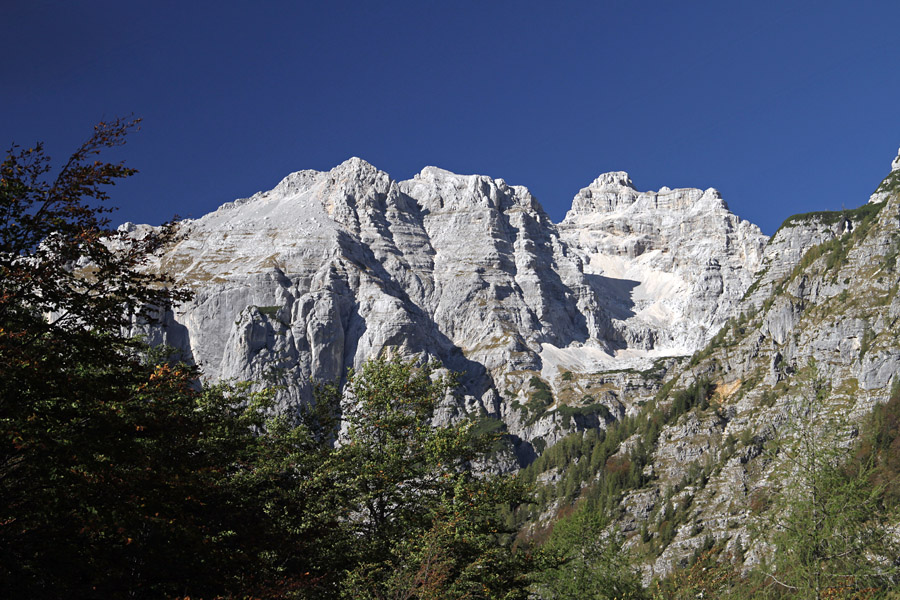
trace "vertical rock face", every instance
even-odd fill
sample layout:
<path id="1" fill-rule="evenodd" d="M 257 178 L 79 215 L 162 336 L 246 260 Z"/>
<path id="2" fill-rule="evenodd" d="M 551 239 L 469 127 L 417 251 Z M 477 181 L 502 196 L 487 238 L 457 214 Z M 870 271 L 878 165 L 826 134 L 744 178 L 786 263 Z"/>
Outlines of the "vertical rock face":
<path id="1" fill-rule="evenodd" d="M 673 389 L 684 388 L 700 378 L 708 378 L 715 390 L 711 409 L 690 411 L 663 427 L 647 467 L 648 485 L 625 496 L 623 526 L 637 525 L 668 490 L 677 490 L 671 502 L 684 502 L 686 517 L 672 539 L 644 573 L 664 574 L 710 539 L 733 553 L 742 543 L 750 563 L 765 554 L 749 534 L 752 501 L 778 489 L 777 456 L 766 449 L 794 435 L 800 405 L 813 394 L 805 371 L 815 364 L 815 376 L 825 390 L 820 399 L 825 409 L 857 432 L 874 405 L 889 400 L 898 381 L 900 355 L 897 340 L 900 335 L 900 270 L 897 263 L 900 247 L 900 171 L 894 169 L 879 187 L 885 199 L 852 210 L 797 215 L 786 220 L 765 249 L 762 270 L 737 309 L 741 316 L 721 331 L 717 338 L 671 379 Z M 825 420 L 812 433 L 828 435 Z M 691 477 L 704 468 L 710 477 Z"/>
<path id="2" fill-rule="evenodd" d="M 744 309 L 758 309 L 766 299 L 770 297 L 777 284 L 796 267 L 809 249 L 822 243 L 833 240 L 852 230 L 853 226 L 852 219 L 845 217 L 836 218 L 823 214 L 813 213 L 807 216 L 790 217 L 774 234 L 764 249 L 761 265 L 756 279 L 746 293 L 747 304 Z"/>
<path id="3" fill-rule="evenodd" d="M 202 218 L 182 223 L 184 239 L 162 256 L 156 268 L 169 271 L 195 290 L 195 298 L 168 317 L 153 339 L 176 345 L 212 379 L 250 379 L 281 384 L 280 400 L 287 406 L 309 400 L 312 380 L 338 381 L 348 369 L 385 350 L 440 359 L 449 369 L 464 372 L 462 409 L 505 420 L 510 430 L 528 440 L 539 431 L 545 438 L 554 419 L 538 424 L 512 409 L 510 402 L 525 400 L 532 376 L 539 375 L 556 390 L 563 371 L 585 373 L 649 365 L 652 358 L 693 353 L 730 316 L 759 265 L 766 238 L 755 227 L 731 214 L 716 190 L 667 190 L 638 193 L 625 172 L 605 174 L 578 194 L 563 224 L 554 225 L 528 189 L 484 176 L 461 176 L 430 166 L 410 180 L 401 182 L 355 157 L 327 172 L 302 171 L 289 175 L 272 190 L 226 204 Z M 613 398 L 609 406 L 619 411 L 622 398 Z"/>
<path id="4" fill-rule="evenodd" d="M 891 173 L 879 186 L 869 199 L 869 203 L 879 203 L 883 202 L 891 196 L 891 192 L 900 179 L 900 150 L 898 150 L 898 156 L 894 158 L 891 164 Z"/>
<path id="5" fill-rule="evenodd" d="M 628 347 L 663 354 L 689 354 L 710 339 L 734 311 L 761 264 L 767 239 L 757 227 L 731 213 L 716 189 L 662 189 L 658 192 L 638 192 L 626 172 L 614 172 L 602 175 L 576 195 L 571 209 L 559 227 L 563 240 L 583 258 L 586 273 L 614 315 L 613 327 Z"/>
<path id="6" fill-rule="evenodd" d="M 435 294 L 424 308 L 442 331 L 469 356 L 492 369 L 512 361 L 516 368 L 539 368 L 539 354 L 542 342 L 561 345 L 590 342 L 603 346 L 610 329 L 608 319 L 582 272 L 581 263 L 560 240 L 556 228 L 527 189 L 483 176 L 460 176 L 429 166 L 412 180 L 401 183 L 401 189 L 416 201 L 424 214 L 423 223 L 435 252 L 433 278 Z"/>

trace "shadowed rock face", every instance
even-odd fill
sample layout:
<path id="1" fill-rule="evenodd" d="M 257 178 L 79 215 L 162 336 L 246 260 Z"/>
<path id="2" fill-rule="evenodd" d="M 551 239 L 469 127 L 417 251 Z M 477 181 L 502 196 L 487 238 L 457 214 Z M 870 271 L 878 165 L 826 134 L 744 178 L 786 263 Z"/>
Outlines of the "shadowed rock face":
<path id="1" fill-rule="evenodd" d="M 755 227 L 730 213 L 716 190 L 667 190 L 637 193 L 626 173 L 606 173 L 578 194 L 563 224 L 554 225 L 528 189 L 484 176 L 462 176 L 429 166 L 411 180 L 399 182 L 356 157 L 327 172 L 302 171 L 289 175 L 272 190 L 226 204 L 207 216 L 181 224 L 185 238 L 161 257 L 155 268 L 168 270 L 196 291 L 196 297 L 167 318 L 163 330 L 153 332 L 154 339 L 177 346 L 203 368 L 207 377 L 267 380 L 284 385 L 279 400 L 287 406 L 310 399 L 310 380 L 339 380 L 349 368 L 389 348 L 442 360 L 448 368 L 464 372 L 465 408 L 515 423 L 505 405 L 520 393 L 535 372 L 553 383 L 562 369 L 587 372 L 648 365 L 653 357 L 689 354 L 701 346 L 731 314 L 759 266 L 766 237 Z"/>
<path id="2" fill-rule="evenodd" d="M 662 189 L 657 192 L 638 192 L 626 172 L 614 172 L 602 175 L 576 195 L 571 209 L 559 227 L 562 239 L 582 258 L 585 270 L 603 300 L 602 304 L 615 314 L 613 327 L 628 347 L 669 355 L 690 354 L 710 339 L 727 319 L 734 315 L 735 308 L 760 266 L 767 237 L 755 226 L 731 213 L 716 189 Z"/>

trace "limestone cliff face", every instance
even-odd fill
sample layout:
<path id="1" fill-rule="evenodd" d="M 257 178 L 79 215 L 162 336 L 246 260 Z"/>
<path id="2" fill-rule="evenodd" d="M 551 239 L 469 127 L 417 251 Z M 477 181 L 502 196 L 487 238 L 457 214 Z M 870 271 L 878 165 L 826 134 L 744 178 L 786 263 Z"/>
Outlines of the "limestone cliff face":
<path id="1" fill-rule="evenodd" d="M 888 400 L 900 369 L 900 349 L 896 341 L 900 332 L 900 272 L 896 261 L 900 248 L 900 189 L 893 171 L 879 188 L 885 195 L 883 201 L 844 212 L 802 214 L 787 220 L 765 249 L 762 270 L 744 300 L 736 306 L 736 316 L 704 350 L 672 378 L 676 389 L 706 376 L 717 386 L 710 410 L 693 410 L 662 429 L 648 465 L 649 486 L 625 495 L 623 525 L 626 529 L 648 521 L 652 533 L 663 497 L 685 510 L 674 538 L 647 567 L 647 573 L 665 573 L 711 538 L 733 551 L 741 544 L 751 562 L 758 559 L 748 529 L 752 499 L 772 487 L 773 456 L 764 452 L 767 441 L 786 435 L 796 410 L 792 409 L 807 392 L 800 374 L 812 359 L 826 386 L 829 410 L 838 411 L 846 423 L 858 423 L 876 404 Z"/>
<path id="2" fill-rule="evenodd" d="M 647 368 L 659 357 L 691 354 L 709 339 L 734 310 L 760 264 L 766 239 L 756 227 L 731 214 L 716 190 L 667 190 L 638 194 L 625 173 L 605 174 L 578 194 L 564 223 L 555 226 L 527 189 L 484 176 L 461 176 L 431 166 L 402 183 L 355 157 L 327 172 L 302 171 L 289 175 L 272 190 L 225 204 L 213 213 L 182 224 L 183 239 L 163 256 L 155 267 L 172 273 L 196 291 L 194 299 L 165 318 L 163 327 L 148 334 L 177 347 L 212 379 L 247 379 L 281 384 L 280 401 L 287 406 L 309 400 L 312 380 L 339 381 L 348 369 L 385 350 L 438 359 L 451 369 L 464 373 L 460 410 L 504 420 L 508 431 L 526 444 L 537 437 L 550 444 L 570 428 L 605 427 L 605 420 L 588 415 L 559 428 L 557 410 L 567 389 L 560 378 L 565 371 L 582 375 L 624 368 Z M 548 384 L 556 399 L 537 415 L 523 412 L 536 376 Z M 622 389 L 604 401 L 612 414 L 624 414 L 635 400 Z"/>
<path id="3" fill-rule="evenodd" d="M 226 204 L 213 213 L 182 224 L 183 240 L 161 257 L 155 268 L 168 270 L 196 291 L 195 299 L 162 318 L 162 326 L 144 331 L 152 343 L 167 342 L 201 365 L 208 377 L 270 381 L 284 386 L 280 399 L 286 406 L 310 399 L 310 380 L 338 381 L 347 369 L 385 350 L 438 359 L 463 375 L 460 398 L 448 404 L 440 419 L 451 419 L 462 413 L 500 420 L 516 450 L 481 468 L 508 470 L 527 463 L 572 431 L 606 428 L 625 417 L 667 408 L 667 393 L 708 377 L 717 390 L 706 408 L 695 408 L 664 422 L 653 441 L 639 431 L 622 443 L 618 453 L 625 457 L 639 444 L 647 454 L 639 489 L 625 491 L 620 524 L 632 547 L 646 558 L 646 575 L 664 573 L 712 539 L 734 552 L 740 544 L 754 560 L 748 528 L 751 498 L 772 483 L 766 442 L 781 435 L 802 390 L 797 373 L 813 358 L 828 384 L 829 396 L 853 423 L 888 397 L 900 366 L 900 266 L 900 157 L 869 203 L 850 212 L 801 214 L 787 220 L 771 240 L 730 212 L 717 190 L 681 189 L 639 193 L 625 172 L 606 173 L 578 193 L 563 223 L 553 224 L 527 189 L 483 176 L 462 176 L 431 167 L 401 183 L 360 159 L 352 159 L 327 172 L 303 171 L 289 175 L 271 191 Z M 678 528 L 660 541 L 665 504 L 677 509 Z M 566 475 L 558 471 L 538 474 L 537 481 L 551 484 Z M 602 465 L 579 484 L 587 486 L 602 473 Z M 145 226 L 127 225 L 138 236 Z M 554 507 L 541 507 L 550 519 Z"/>
<path id="4" fill-rule="evenodd" d="M 571 209 L 560 226 L 563 239 L 584 259 L 585 269 L 614 316 L 614 327 L 629 348 L 651 350 L 661 354 L 690 354 L 711 338 L 734 311 L 761 264 L 767 239 L 757 227 L 731 213 L 716 189 L 662 189 L 658 192 L 638 192 L 626 172 L 604 174 L 576 195 Z"/>
<path id="5" fill-rule="evenodd" d="M 898 156 L 894 158 L 891 164 L 891 173 L 879 186 L 869 199 L 869 203 L 879 203 L 884 201 L 891 196 L 891 191 L 896 182 L 900 180 L 900 150 L 898 150 Z"/>

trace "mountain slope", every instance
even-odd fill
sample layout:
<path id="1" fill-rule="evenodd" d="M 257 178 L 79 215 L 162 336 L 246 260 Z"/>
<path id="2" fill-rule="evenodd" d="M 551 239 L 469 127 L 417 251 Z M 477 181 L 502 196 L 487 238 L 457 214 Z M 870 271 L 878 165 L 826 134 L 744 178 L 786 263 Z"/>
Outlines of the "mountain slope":
<path id="1" fill-rule="evenodd" d="M 183 239 L 161 258 L 156 268 L 172 272 L 195 291 L 195 299 L 166 317 L 166 328 L 145 332 L 152 340 L 176 346 L 212 379 L 235 378 L 278 383 L 283 406 L 309 401 L 312 381 L 340 381 L 347 368 L 389 349 L 439 360 L 462 375 L 463 400 L 446 415 L 463 410 L 501 421 L 518 446 L 520 463 L 528 463 L 538 451 L 572 430 L 603 426 L 658 389 L 657 377 L 638 396 L 627 391 L 634 377 L 603 373 L 632 368 L 664 370 L 671 362 L 653 360 L 691 353 L 708 340 L 728 317 L 758 268 L 765 239 L 756 227 L 732 215 L 715 190 L 667 190 L 638 194 L 624 174 L 606 174 L 576 196 L 571 212 L 560 226 L 553 224 L 529 190 L 481 175 L 462 176 L 429 166 L 409 181 L 400 182 L 356 157 L 327 172 L 303 171 L 290 175 L 271 191 L 223 205 L 216 212 L 182 224 Z M 567 404 L 575 404 L 580 418 L 566 419 L 559 412 Z M 581 391 L 594 384 L 604 390 L 599 399 Z M 127 225 L 139 236 L 143 226 Z"/>
<path id="2" fill-rule="evenodd" d="M 813 364 L 823 385 L 824 409 L 854 432 L 876 404 L 887 401 L 897 383 L 900 353 L 896 340 L 900 330 L 900 273 L 896 260 L 900 246 L 900 173 L 894 170 L 879 187 L 883 200 L 847 212 L 802 214 L 788 219 L 767 245 L 762 270 L 733 317 L 710 343 L 673 375 L 656 401 L 645 407 L 646 414 L 674 414 L 654 437 L 652 448 L 644 460 L 643 481 L 621 498 L 621 526 L 630 536 L 628 545 L 647 558 L 646 576 L 664 574 L 714 542 L 733 555 L 745 555 L 750 564 L 765 556 L 749 527 L 766 511 L 763 500 L 778 489 L 779 454 L 771 451 L 789 443 L 810 393 L 808 367 Z M 679 391 L 706 381 L 710 382 L 708 401 L 675 412 Z M 634 456 L 633 446 L 647 428 L 620 446 L 620 456 Z M 818 433 L 828 435 L 824 420 Z"/>

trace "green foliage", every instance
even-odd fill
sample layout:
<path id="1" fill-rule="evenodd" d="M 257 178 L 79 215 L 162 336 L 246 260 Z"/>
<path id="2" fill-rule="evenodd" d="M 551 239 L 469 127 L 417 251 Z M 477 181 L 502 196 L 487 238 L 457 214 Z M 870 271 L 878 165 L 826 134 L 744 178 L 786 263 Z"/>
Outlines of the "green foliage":
<path id="1" fill-rule="evenodd" d="M 729 556 L 721 556 L 721 549 L 714 546 L 700 552 L 687 568 L 676 568 L 664 578 L 653 583 L 653 600 L 693 600 L 699 598 L 754 598 L 758 589 L 747 580 L 742 580 L 739 570 L 731 561 Z"/>
<path id="2" fill-rule="evenodd" d="M 890 399 L 887 403 L 876 406 L 862 428 L 860 439 L 852 462 L 864 466 L 871 465 L 870 480 L 873 489 L 882 491 L 883 508 L 892 511 L 900 510 L 900 390 L 895 383 Z M 860 467 L 853 467 L 853 471 Z"/>
<path id="3" fill-rule="evenodd" d="M 277 314 L 281 307 L 279 306 L 260 306 L 256 308 L 260 311 L 260 313 L 270 318 L 274 318 Z"/>
<path id="4" fill-rule="evenodd" d="M 553 404 L 554 400 L 550 386 L 543 380 L 536 375 L 531 377 L 530 384 L 533 390 L 525 407 L 528 414 L 527 425 L 532 424 L 546 412 L 547 408 Z"/>
<path id="5" fill-rule="evenodd" d="M 666 399 L 675 387 L 677 383 L 677 377 L 671 379 L 663 384 L 659 391 L 656 395 L 654 399 L 657 402 Z"/>
<path id="6" fill-rule="evenodd" d="M 623 492 L 630 489 L 635 489 L 648 482 L 643 470 L 649 462 L 660 432 L 665 425 L 676 421 L 682 415 L 695 408 L 706 410 L 714 387 L 707 379 L 699 378 L 687 389 L 676 391 L 665 409 L 659 407 L 669 398 L 663 397 L 643 408 L 641 414 L 610 423 L 606 430 L 591 430 L 570 434 L 545 451 L 530 465 L 521 471 L 520 476 L 525 483 L 534 484 L 540 474 L 554 469 L 562 475 L 555 484 L 538 487 L 536 506 L 522 506 L 519 517 L 523 522 L 537 515 L 547 506 L 560 499 L 571 503 L 580 498 L 590 498 L 597 506 L 607 510 L 616 506 Z M 635 435 L 639 436 L 629 453 L 619 452 L 621 443 Z M 668 389 L 671 395 L 672 384 Z"/>
<path id="7" fill-rule="evenodd" d="M 363 562 L 351 571 L 343 583 L 343 597 L 356 599 L 409 598 L 435 599 L 490 598 L 516 599 L 528 597 L 527 589 L 531 582 L 530 572 L 536 567 L 530 554 L 522 553 L 513 554 L 497 542 L 497 534 L 501 529 L 496 506 L 521 493 L 513 480 L 470 482 L 460 474 L 451 495 L 444 497 L 436 508 L 429 528 L 409 533 L 393 549 L 390 559 L 377 562 Z"/>
<path id="8" fill-rule="evenodd" d="M 498 433 L 505 429 L 505 425 L 503 421 L 494 417 L 483 417 L 473 422 L 471 429 L 471 434 L 476 437 L 486 436 Z"/>
<path id="9" fill-rule="evenodd" d="M 864 422 L 854 443 L 853 427 L 840 419 L 840 408 L 829 399 L 828 386 L 819 376 L 814 363 L 810 363 L 802 374 L 802 396 L 778 442 L 768 447 L 769 460 L 780 461 L 774 480 L 784 484 L 755 492 L 749 506 L 757 516 L 756 528 L 757 541 L 775 546 L 765 562 L 742 576 L 737 566 L 743 559 L 743 544 L 736 544 L 734 556 L 723 555 L 717 545 L 700 554 L 691 566 L 674 569 L 668 576 L 654 584 L 654 598 L 842 598 L 849 599 L 890 598 L 899 581 L 894 558 L 899 552 L 891 530 L 900 512 L 900 386 L 894 386 L 890 401 L 876 407 Z M 678 513 L 667 507 L 662 514 Z"/>
<path id="10" fill-rule="evenodd" d="M 347 391 L 351 400 L 343 405 L 343 417 L 347 424 L 346 439 L 328 456 L 318 471 L 339 484 L 335 506 L 345 518 L 341 523 L 342 539 L 353 541 L 343 553 L 343 571 L 350 575 L 338 582 L 344 596 L 355 598 L 408 597 L 469 597 L 476 589 L 484 597 L 519 597 L 527 585 L 525 556 L 514 556 L 501 540 L 508 537 L 499 508 L 524 502 L 524 489 L 515 479 L 500 477 L 475 478 L 466 465 L 488 452 L 499 435 L 473 431 L 474 424 L 467 421 L 440 427 L 431 424 L 435 409 L 449 391 L 453 379 L 435 374 L 436 365 L 417 366 L 412 362 L 383 357 L 367 361 L 359 371 L 349 372 Z M 335 404 L 338 400 L 334 387 L 319 397 L 319 404 Z"/>
<path id="11" fill-rule="evenodd" d="M 156 597 L 179 594 L 188 583 L 193 594 L 211 596 L 281 582 L 286 566 L 297 563 L 297 553 L 326 558 L 329 553 L 316 542 L 336 521 L 314 504 L 328 504 L 333 482 L 303 478 L 322 458 L 323 446 L 301 427 L 290 427 L 282 420 L 267 420 L 268 399 L 225 385 L 199 391 L 195 371 L 184 367 L 140 361 L 134 356 L 96 366 L 97 357 L 54 342 L 52 352 L 67 359 L 53 367 L 10 364 L 4 373 L 16 388 L 15 397 L 4 384 L 2 421 L 4 449 L 0 466 L 0 523 L 0 588 L 19 597 L 75 596 Z M 38 343 L 32 350 L 48 355 L 51 350 Z"/>
<path id="12" fill-rule="evenodd" d="M 608 515 L 589 503 L 583 503 L 572 514 L 562 518 L 555 523 L 550 538 L 542 549 L 552 560 L 553 566 L 539 574 L 535 588 L 540 597 L 548 600 L 578 598 L 615 599 L 644 599 L 645 594 L 631 556 L 622 547 L 622 538 L 615 530 Z"/>
<path id="13" fill-rule="evenodd" d="M 802 393 L 777 443 L 770 447 L 771 459 L 776 461 L 777 475 L 774 480 L 787 484 L 770 491 L 768 504 L 758 525 L 758 536 L 777 548 L 770 565 L 762 571 L 775 588 L 785 591 L 796 597 L 820 598 L 834 590 L 884 589 L 891 586 L 897 570 L 889 562 L 898 554 L 889 529 L 897 515 L 885 514 L 884 488 L 874 486 L 876 462 L 872 460 L 852 460 L 853 426 L 841 417 L 833 401 L 829 402 L 829 388 L 819 375 L 815 363 L 811 361 L 802 374 Z"/>
<path id="14" fill-rule="evenodd" d="M 56 177 L 50 179 L 50 162 L 39 145 L 27 150 L 11 149 L 0 166 L 0 390 L 0 586 L 9 596 L 28 597 L 110 595 L 154 596 L 177 591 L 173 578 L 192 576 L 198 590 L 215 591 L 224 578 L 201 557 L 200 546 L 228 572 L 239 574 L 242 557 L 229 551 L 222 519 L 231 492 L 220 469 L 243 456 L 246 437 L 223 440 L 223 431 L 249 431 L 258 407 L 242 394 L 222 390 L 196 391 L 196 372 L 139 358 L 140 343 L 120 334 L 135 315 L 152 316 L 146 305 L 162 308 L 188 294 L 167 288 L 168 279 L 147 274 L 139 268 L 174 237 L 170 225 L 137 241 L 108 229 L 105 187 L 135 171 L 94 159 L 104 149 L 120 145 L 134 123 L 116 121 L 96 126 L 94 135 L 74 153 Z"/>
<path id="15" fill-rule="evenodd" d="M 455 471 L 478 454 L 469 435 L 470 423 L 461 423 L 453 427 L 435 428 L 428 423 L 436 406 L 447 391 L 450 381 L 443 376 L 432 379 L 433 364 L 416 369 L 412 362 L 381 357 L 365 363 L 359 372 L 349 371 L 348 388 L 351 400 L 344 405 L 343 418 L 348 423 L 347 440 L 335 451 L 334 464 L 349 478 L 345 483 L 349 495 L 353 498 L 350 509 L 356 516 L 354 526 L 359 537 L 379 552 L 410 528 L 422 528 L 430 515 L 429 501 L 437 502 L 452 489 Z M 320 397 L 317 401 L 335 403 L 337 398 Z"/>
<path id="16" fill-rule="evenodd" d="M 378 359 L 349 374 L 349 391 L 355 402 L 344 407 L 345 437 L 338 446 L 337 389 L 323 385 L 315 405 L 297 416 L 274 415 L 270 397 L 245 384 L 202 387 L 197 371 L 122 334 L 135 314 L 152 317 L 145 305 L 161 308 L 187 295 L 167 287 L 167 279 L 145 274 L 139 267 L 173 237 L 170 227 L 136 241 L 106 230 L 101 208 L 91 202 L 107 198 L 102 187 L 134 171 L 90 160 L 102 148 L 121 144 L 129 123 L 102 124 L 53 182 L 43 182 L 50 167 L 40 148 L 11 152 L 0 166 L 0 437 L 0 591 L 4 597 L 144 598 L 195 597 L 335 598 L 341 594 L 358 596 L 523 598 L 528 583 L 529 555 L 511 553 L 505 515 L 525 498 L 522 486 L 513 478 L 474 477 L 467 467 L 498 439 L 494 422 L 475 430 L 467 421 L 443 428 L 431 425 L 435 406 L 444 398 L 451 380 L 399 360 Z"/>
<path id="17" fill-rule="evenodd" d="M 536 376 L 532 376 L 530 380 L 530 384 L 534 391 L 530 394 L 530 400 L 529 404 L 533 403 L 538 406 L 546 406 L 552 404 L 553 400 L 552 392 L 548 384 L 543 380 Z"/>
<path id="18" fill-rule="evenodd" d="M 827 226 L 833 225 L 845 219 L 847 219 L 854 223 L 857 223 L 867 219 L 872 219 L 881 209 L 885 203 L 871 204 L 867 203 L 855 209 L 836 211 L 821 211 L 799 214 L 788 217 L 776 231 L 776 234 L 782 228 L 800 225 L 814 221 Z"/>
<path id="19" fill-rule="evenodd" d="M 573 416 L 581 416 L 598 415 L 601 421 L 605 422 L 611 418 L 611 414 L 608 408 L 604 405 L 600 403 L 591 403 L 587 405 L 575 407 L 567 405 L 561 405 L 558 410 L 563 419 L 564 424 L 570 425 Z M 593 399 L 587 396 L 588 401 Z"/>
<path id="20" fill-rule="evenodd" d="M 678 391 L 673 394 L 669 410 L 669 413 L 672 417 L 683 414 L 696 407 L 702 410 L 706 410 L 709 406 L 709 400 L 715 388 L 707 378 L 701 377 L 696 380 L 690 387 Z"/>

